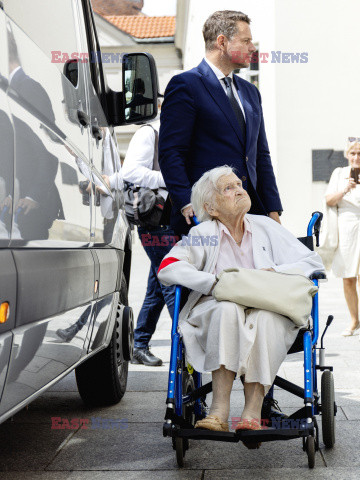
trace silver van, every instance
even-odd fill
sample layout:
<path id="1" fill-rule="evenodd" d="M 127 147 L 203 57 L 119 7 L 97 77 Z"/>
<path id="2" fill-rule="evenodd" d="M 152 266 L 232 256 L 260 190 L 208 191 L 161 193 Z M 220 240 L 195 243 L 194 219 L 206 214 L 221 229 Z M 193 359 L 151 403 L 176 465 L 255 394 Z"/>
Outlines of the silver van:
<path id="1" fill-rule="evenodd" d="M 121 168 L 114 131 L 114 126 L 145 122 L 157 116 L 157 98 L 158 86 L 156 68 L 153 58 L 147 54 L 123 54 L 119 60 L 122 67 L 122 92 L 113 91 L 107 86 L 90 0 L 2 0 L 0 4 L 0 422 L 4 421 L 75 368 L 79 392 L 85 403 L 92 405 L 113 404 L 121 400 L 126 388 L 128 367 L 133 347 L 133 324 L 132 309 L 128 306 L 127 289 L 130 281 L 131 243 L 130 229 L 124 213 Z"/>

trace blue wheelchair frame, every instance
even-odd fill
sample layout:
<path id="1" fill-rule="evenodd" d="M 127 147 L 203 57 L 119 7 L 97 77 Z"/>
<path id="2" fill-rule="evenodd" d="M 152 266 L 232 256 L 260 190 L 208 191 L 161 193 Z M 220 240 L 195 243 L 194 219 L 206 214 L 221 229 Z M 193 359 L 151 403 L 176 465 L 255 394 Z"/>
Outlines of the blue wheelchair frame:
<path id="1" fill-rule="evenodd" d="M 182 339 L 178 329 L 178 322 L 181 302 L 182 286 L 176 286 L 174 316 L 172 324 L 171 339 L 171 351 L 165 421 L 163 428 L 163 435 L 173 437 L 173 446 L 176 451 L 179 445 L 175 440 L 182 440 L 183 457 L 188 446 L 188 439 L 198 439 L 217 440 L 231 442 L 245 441 L 252 442 L 261 442 L 299 438 L 303 438 L 303 449 L 307 452 L 310 469 L 314 466 L 315 451 L 319 449 L 319 437 L 316 417 L 321 411 L 319 400 L 317 377 L 317 370 L 332 372 L 333 367 L 324 365 L 325 359 L 323 343 L 323 338 L 334 317 L 329 316 L 321 340 L 321 348 L 316 347 L 319 335 L 319 306 L 318 293 L 314 296 L 311 315 L 312 321 L 312 326 L 300 329 L 298 336 L 287 354 L 304 351 L 304 389 L 280 377 L 276 376 L 273 384 L 303 399 L 305 405 L 288 417 L 289 421 L 297 421 L 295 429 L 288 425 L 282 427 L 283 421 L 277 424 L 273 421 L 270 427 L 260 431 L 243 430 L 236 432 L 218 432 L 201 429 L 194 429 L 194 421 L 205 417 L 205 397 L 212 389 L 211 381 L 202 386 L 202 374 L 185 365 L 185 351 Z M 322 212 L 314 212 L 308 225 L 307 236 L 298 239 L 313 251 L 313 230 L 318 243 Z M 320 279 L 326 279 L 326 275 L 322 272 L 315 272 L 310 278 L 317 287 Z M 184 383 L 184 378 L 191 379 L 189 391 L 183 391 Z M 320 352 L 318 365 L 316 353 L 317 348 Z M 185 408 L 191 411 L 191 415 L 183 413 Z M 334 417 L 336 414 L 336 405 L 334 401 Z"/>

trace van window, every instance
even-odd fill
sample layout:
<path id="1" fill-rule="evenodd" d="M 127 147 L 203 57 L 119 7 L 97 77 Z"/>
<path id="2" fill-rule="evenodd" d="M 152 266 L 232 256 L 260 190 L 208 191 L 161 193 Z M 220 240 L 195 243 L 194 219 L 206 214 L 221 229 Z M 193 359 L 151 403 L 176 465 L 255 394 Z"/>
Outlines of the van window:
<path id="1" fill-rule="evenodd" d="M 19 0 L 4 0 L 3 4 L 6 13 L 51 60 L 59 69 L 63 74 L 66 63 L 77 58 L 80 53 L 78 47 L 79 44 L 75 22 L 76 16 L 76 12 L 73 6 L 73 0 L 33 0 L 29 1 Z"/>

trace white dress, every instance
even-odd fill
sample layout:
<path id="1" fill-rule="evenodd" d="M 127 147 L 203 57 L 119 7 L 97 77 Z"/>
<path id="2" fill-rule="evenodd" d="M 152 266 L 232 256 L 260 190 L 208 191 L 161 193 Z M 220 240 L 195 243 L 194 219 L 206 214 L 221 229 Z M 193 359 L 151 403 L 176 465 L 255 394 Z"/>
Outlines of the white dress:
<path id="1" fill-rule="evenodd" d="M 336 277 L 345 278 L 355 277 L 359 275 L 360 257 L 360 185 L 358 185 L 348 193 L 347 193 L 337 205 L 338 217 L 338 247 L 335 253 L 332 265 L 333 272 Z M 350 174 L 350 167 L 344 167 L 335 169 L 330 180 L 326 195 L 344 190 L 348 183 Z"/>

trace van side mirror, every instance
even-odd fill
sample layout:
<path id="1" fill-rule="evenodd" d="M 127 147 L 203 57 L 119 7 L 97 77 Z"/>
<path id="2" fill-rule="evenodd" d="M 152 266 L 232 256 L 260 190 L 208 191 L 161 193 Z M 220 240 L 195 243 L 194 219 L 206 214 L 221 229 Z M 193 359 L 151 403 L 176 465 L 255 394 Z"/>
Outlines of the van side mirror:
<path id="1" fill-rule="evenodd" d="M 155 118 L 158 112 L 157 100 L 158 96 L 158 79 L 156 65 L 152 55 L 148 53 L 132 53 L 128 54 L 124 54 L 122 60 L 123 64 L 122 73 L 122 90 L 123 94 L 124 122 L 127 124 L 140 123 Z"/>

